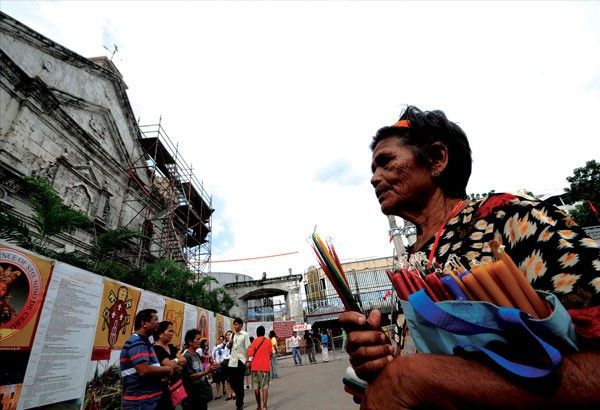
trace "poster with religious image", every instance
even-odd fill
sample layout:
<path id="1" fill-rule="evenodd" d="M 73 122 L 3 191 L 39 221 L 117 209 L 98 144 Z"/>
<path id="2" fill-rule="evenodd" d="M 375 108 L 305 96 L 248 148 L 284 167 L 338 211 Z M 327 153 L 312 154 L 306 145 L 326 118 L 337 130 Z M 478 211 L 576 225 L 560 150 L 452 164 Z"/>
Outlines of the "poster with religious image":
<path id="1" fill-rule="evenodd" d="M 173 345 L 178 346 L 181 344 L 183 337 L 184 304 L 184 303 L 174 299 L 166 298 L 165 308 L 163 318 L 163 320 L 167 320 L 173 323 L 174 336 L 171 342 Z"/>
<path id="2" fill-rule="evenodd" d="M 0 409 L 5 410 L 15 410 L 21 393 L 22 384 L 9 384 L 7 385 L 0 385 Z"/>
<path id="3" fill-rule="evenodd" d="M 107 359 L 110 354 L 110 350 L 120 350 L 134 330 L 134 323 L 137 306 L 139 302 L 141 293 L 140 289 L 131 286 L 123 283 L 104 278 L 102 295 L 100 301 L 100 306 L 94 341 L 94 350 L 91 356 L 96 360 Z"/>
<path id="4" fill-rule="evenodd" d="M 32 345 L 53 267 L 52 261 L 16 247 L 0 244 L 0 369 L 0 402 L 2 410 L 13 410 L 17 408 L 22 390 L 24 377 L 30 358 Z"/>
<path id="5" fill-rule="evenodd" d="M 229 328 L 225 330 L 231 330 L 232 332 L 234 331 L 234 327 L 233 324 L 234 320 L 233 318 L 229 318 L 228 322 Z"/>
<path id="6" fill-rule="evenodd" d="M 52 261 L 35 255 L 19 248 L 0 244 L 0 350 L 15 350 L 22 349 L 29 350 L 33 342 L 40 312 L 43 304 L 53 267 Z"/>
<path id="7" fill-rule="evenodd" d="M 226 331 L 225 326 L 225 319 L 226 319 L 223 315 L 217 314 L 215 314 L 215 338 L 217 337 L 216 335 L 220 335 L 225 334 Z"/>
<path id="8" fill-rule="evenodd" d="M 198 308 L 198 330 L 200 331 L 201 337 L 211 341 L 214 340 L 210 338 L 210 322 L 209 318 L 213 313 L 203 308 Z"/>

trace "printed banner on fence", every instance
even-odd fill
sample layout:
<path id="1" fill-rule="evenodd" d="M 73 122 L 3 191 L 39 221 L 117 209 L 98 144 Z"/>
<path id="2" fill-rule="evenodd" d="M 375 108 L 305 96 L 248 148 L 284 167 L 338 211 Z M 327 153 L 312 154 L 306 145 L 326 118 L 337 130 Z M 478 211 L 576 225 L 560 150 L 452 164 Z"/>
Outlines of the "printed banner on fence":
<path id="1" fill-rule="evenodd" d="M 157 311 L 158 318 L 162 318 L 164 316 L 165 298 L 164 296 L 148 291 L 142 290 L 141 293 L 140 301 L 136 310 L 136 314 L 140 311 L 146 309 L 153 309 Z"/>
<path id="2" fill-rule="evenodd" d="M 92 348 L 102 287 L 102 277 L 89 272 L 57 261 L 54 269 L 43 308 L 23 385 L 21 402 L 19 408 L 26 409 L 60 403 L 60 409 L 80 409 L 85 386 L 87 367 L 81 365 L 89 360 Z"/>
<path id="3" fill-rule="evenodd" d="M 215 338 L 219 337 L 216 335 L 221 335 L 225 334 L 226 330 L 225 329 L 225 319 L 226 319 L 223 315 L 217 314 L 215 316 Z"/>
<path id="4" fill-rule="evenodd" d="M 211 311 L 207 311 L 208 313 L 208 322 L 209 340 L 212 340 L 216 344 L 218 336 L 216 332 L 216 319 L 215 314 Z"/>
<path id="5" fill-rule="evenodd" d="M 198 329 L 200 332 L 202 338 L 206 338 L 208 340 L 214 340 L 210 338 L 210 320 L 209 318 L 213 313 L 203 308 L 198 308 Z"/>
<path id="6" fill-rule="evenodd" d="M 107 359 L 110 354 L 110 350 L 120 350 L 133 331 L 134 325 L 135 314 L 140 298 L 141 293 L 140 289 L 134 287 L 123 283 L 104 278 L 102 296 L 100 302 L 99 316 L 97 322 L 94 343 L 94 351 L 93 355 L 96 360 L 102 359 Z"/>
<path id="7" fill-rule="evenodd" d="M 184 315 L 183 336 L 189 329 L 198 329 L 198 322 L 199 324 L 198 315 L 198 309 L 196 306 L 185 303 L 184 308 Z"/>
<path id="8" fill-rule="evenodd" d="M 31 350 L 48 285 L 52 274 L 53 264 L 51 260 L 36 256 L 22 249 L 0 244 L 0 362 L 2 369 L 0 380 L 0 405 L 3 410 L 15 410 L 22 392 L 23 382 L 30 358 Z"/>
<path id="9" fill-rule="evenodd" d="M 30 349 L 37 325 L 37 321 L 42 307 L 53 266 L 51 260 L 41 258 L 15 248 L 0 245 L 0 349 Z"/>
<path id="10" fill-rule="evenodd" d="M 174 299 L 166 298 L 165 309 L 164 313 L 163 320 L 167 320 L 172 322 L 173 324 L 174 335 L 171 343 L 176 346 L 178 346 L 181 344 L 184 334 L 183 336 L 184 303 Z"/>

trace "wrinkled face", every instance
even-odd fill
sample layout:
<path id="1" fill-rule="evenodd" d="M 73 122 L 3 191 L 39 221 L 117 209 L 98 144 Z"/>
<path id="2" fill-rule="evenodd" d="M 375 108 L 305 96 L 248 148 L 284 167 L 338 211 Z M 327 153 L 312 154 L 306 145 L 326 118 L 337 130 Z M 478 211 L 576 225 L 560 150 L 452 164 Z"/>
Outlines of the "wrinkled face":
<path id="1" fill-rule="evenodd" d="M 174 330 L 172 325 L 169 325 L 167 329 L 159 336 L 162 342 L 166 343 L 170 343 L 173 338 L 174 334 Z"/>
<path id="2" fill-rule="evenodd" d="M 387 215 L 401 215 L 404 210 L 419 210 L 424 201 L 429 198 L 434 189 L 434 184 L 429 170 L 417 162 L 413 153 L 409 147 L 404 145 L 394 137 L 389 137 L 379 142 L 373 153 L 371 169 L 373 174 L 371 181 L 383 213 Z"/>

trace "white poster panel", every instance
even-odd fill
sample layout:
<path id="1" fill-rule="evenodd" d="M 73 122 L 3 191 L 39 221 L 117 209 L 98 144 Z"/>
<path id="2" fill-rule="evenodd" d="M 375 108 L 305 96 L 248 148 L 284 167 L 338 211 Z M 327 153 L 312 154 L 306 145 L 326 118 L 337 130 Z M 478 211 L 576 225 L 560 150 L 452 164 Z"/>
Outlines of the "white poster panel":
<path id="1" fill-rule="evenodd" d="M 60 262 L 56 262 L 39 323 L 24 381 L 23 392 L 17 409 L 26 409 L 59 402 L 79 401 L 84 394 L 87 367 L 83 363 L 87 363 L 91 354 L 98 314 L 98 308 L 102 290 L 102 277 L 75 267 Z"/>
<path id="2" fill-rule="evenodd" d="M 165 304 L 165 297 L 161 295 L 148 291 L 142 290 L 140 301 L 137 308 L 136 314 L 140 311 L 146 309 L 153 309 L 157 311 L 157 315 L 160 321 L 163 317 Z"/>
<path id="3" fill-rule="evenodd" d="M 209 341 L 210 339 L 212 345 L 214 345 L 216 340 L 216 318 L 214 312 L 210 311 L 208 316 L 209 318 Z"/>
<path id="4" fill-rule="evenodd" d="M 263 326 L 265 329 L 265 333 L 267 336 L 272 329 L 273 331 L 273 322 L 247 322 L 246 325 L 246 330 L 248 334 L 248 336 L 256 337 L 256 330 L 259 326 Z"/>
<path id="5" fill-rule="evenodd" d="M 193 329 L 198 329 L 198 307 L 184 303 L 184 316 L 182 334 L 182 340 L 188 330 Z"/>

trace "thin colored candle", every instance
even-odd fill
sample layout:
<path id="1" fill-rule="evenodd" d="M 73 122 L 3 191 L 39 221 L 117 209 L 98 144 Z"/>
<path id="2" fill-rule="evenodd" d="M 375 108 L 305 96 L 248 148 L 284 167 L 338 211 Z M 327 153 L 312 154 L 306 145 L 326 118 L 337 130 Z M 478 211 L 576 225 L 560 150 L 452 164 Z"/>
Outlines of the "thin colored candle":
<path id="1" fill-rule="evenodd" d="M 515 303 L 517 308 L 527 313 L 533 317 L 538 318 L 537 313 L 518 284 L 516 280 L 502 261 L 497 261 L 487 266 L 489 271 L 489 272 L 499 280 L 505 287 L 512 297 Z"/>
<path id="2" fill-rule="evenodd" d="M 465 285 L 474 296 L 474 300 L 484 301 L 494 303 L 493 299 L 491 297 L 481 286 L 475 277 L 472 273 L 468 273 L 463 275 L 461 279 Z"/>
<path id="3" fill-rule="evenodd" d="M 498 286 L 493 280 L 487 270 L 486 266 L 477 266 L 472 269 L 472 273 L 480 284 L 492 298 L 494 302 L 497 306 L 514 307 L 512 303 Z"/>
<path id="4" fill-rule="evenodd" d="M 425 290 L 431 299 L 435 302 L 439 302 L 440 300 L 433 291 L 427 282 L 420 276 L 416 270 L 414 271 L 410 271 L 409 269 L 408 274 L 412 276 L 419 285 L 420 288 Z"/>
<path id="5" fill-rule="evenodd" d="M 411 294 L 416 292 L 420 289 L 417 285 L 414 280 L 412 280 L 411 276 L 407 269 L 401 269 L 400 274 L 404 280 Z"/>
<path id="6" fill-rule="evenodd" d="M 431 273 L 425 276 L 426 283 L 427 283 L 436 295 L 440 300 L 451 300 L 452 298 L 450 294 L 446 291 L 439 279 L 435 273 Z"/>
<path id="7" fill-rule="evenodd" d="M 472 294 L 467 288 L 462 281 L 452 270 L 448 271 L 448 275 L 452 277 L 452 279 L 456 282 L 468 299 L 473 300 L 474 300 L 474 298 Z"/>
<path id="8" fill-rule="evenodd" d="M 551 313 L 545 301 L 541 299 L 528 281 L 523 273 L 519 269 L 510 256 L 505 252 L 503 246 L 502 248 L 497 240 L 490 241 L 490 246 L 493 252 L 497 254 L 497 258 L 504 263 L 512 275 L 516 280 L 519 286 L 523 291 L 529 301 L 536 311 L 539 318 L 546 318 Z"/>
<path id="9" fill-rule="evenodd" d="M 397 273 L 393 273 L 392 271 L 388 270 L 386 273 L 391 282 L 399 296 L 403 300 L 407 301 L 410 294 L 408 289 L 401 278 L 401 276 Z"/>

